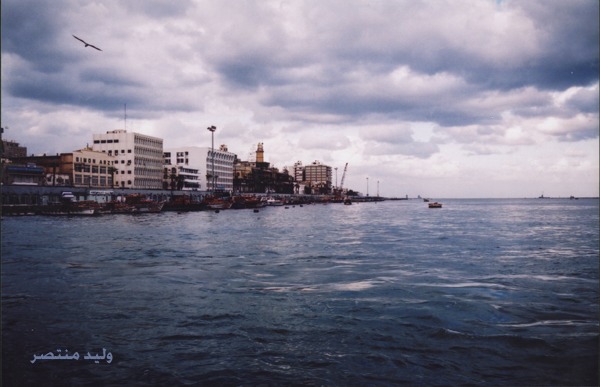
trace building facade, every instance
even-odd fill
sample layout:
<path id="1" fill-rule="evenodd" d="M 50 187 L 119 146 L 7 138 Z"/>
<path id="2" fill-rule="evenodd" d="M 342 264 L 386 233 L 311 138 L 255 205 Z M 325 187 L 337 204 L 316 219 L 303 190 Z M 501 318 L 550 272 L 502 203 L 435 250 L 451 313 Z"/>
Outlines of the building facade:
<path id="1" fill-rule="evenodd" d="M 304 182 L 315 191 L 317 191 L 313 193 L 321 193 L 326 194 L 331 192 L 332 182 L 332 167 L 322 164 L 318 161 L 314 161 L 314 162 L 304 167 Z"/>
<path id="2" fill-rule="evenodd" d="M 72 177 L 72 186 L 77 187 L 114 188 L 115 184 L 116 169 L 115 166 L 117 161 L 115 157 L 103 152 L 95 151 L 89 147 L 67 154 L 61 154 L 61 161 L 62 167 L 59 173 Z"/>
<path id="3" fill-rule="evenodd" d="M 101 134 L 93 134 L 93 150 L 105 153 L 110 156 L 115 157 L 114 172 L 114 182 L 116 187 L 123 188 L 146 189 L 163 189 L 163 139 L 124 130 L 114 130 Z"/>
<path id="4" fill-rule="evenodd" d="M 270 163 L 264 161 L 264 152 L 263 143 L 259 143 L 257 147 L 255 161 L 244 161 L 236 159 L 234 167 L 234 192 L 239 193 L 279 193 L 290 194 L 294 193 L 294 177 L 290 175 L 286 169 L 283 173 L 276 168 L 270 167 Z"/>
<path id="5" fill-rule="evenodd" d="M 175 149 L 165 150 L 163 154 L 164 158 L 164 166 L 163 187 L 164 189 L 181 190 L 202 190 L 201 177 L 200 169 L 193 167 L 194 163 L 190 164 L 190 148 L 182 149 Z M 192 162 L 194 159 L 194 155 L 192 155 Z"/>
<path id="6" fill-rule="evenodd" d="M 22 158 L 27 156 L 27 148 L 22 146 L 18 143 L 14 141 L 10 141 L 2 140 L 2 158 L 5 159 Z"/>
<path id="7" fill-rule="evenodd" d="M 105 153 L 92 150 L 92 148 L 88 147 L 71 153 L 63 153 L 55 155 L 49 155 L 31 156 L 20 158 L 13 158 L 13 162 L 28 165 L 34 165 L 43 168 L 43 178 L 38 185 L 53 186 L 80 187 L 99 188 L 113 188 L 115 170 L 114 166 L 116 162 L 116 158 Z"/>
<path id="8" fill-rule="evenodd" d="M 221 190 L 230 192 L 233 191 L 233 166 L 236 155 L 228 151 L 227 145 L 221 145 L 219 148 L 214 150 L 214 159 L 211 147 L 186 147 L 170 148 L 164 151 L 164 167 L 169 169 L 172 173 L 172 168 L 176 167 L 179 173 L 183 172 L 186 176 L 187 180 L 197 186 L 195 189 L 205 191 Z M 214 162 L 214 180 L 213 177 L 213 160 Z M 196 173 L 192 173 L 195 169 Z"/>

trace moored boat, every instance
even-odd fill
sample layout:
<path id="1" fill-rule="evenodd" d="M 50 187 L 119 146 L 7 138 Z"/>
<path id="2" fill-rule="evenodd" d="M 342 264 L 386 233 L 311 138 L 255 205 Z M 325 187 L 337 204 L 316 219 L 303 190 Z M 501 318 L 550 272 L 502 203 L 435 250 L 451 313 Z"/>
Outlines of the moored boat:
<path id="1" fill-rule="evenodd" d="M 429 203 L 428 206 L 430 208 L 442 208 L 442 203 L 436 202 L 432 202 L 434 203 Z"/>
<path id="2" fill-rule="evenodd" d="M 267 200 L 267 205 L 270 206 L 283 206 L 284 204 L 283 200 L 271 197 L 270 196 Z"/>
<path id="3" fill-rule="evenodd" d="M 71 202 L 70 201 L 59 204 L 51 204 L 46 206 L 42 206 L 39 213 L 43 215 L 58 216 L 92 216 L 100 214 L 100 206 L 97 202 L 93 201 L 89 201 Z"/>
<path id="4" fill-rule="evenodd" d="M 144 195 L 140 194 L 132 194 L 125 197 L 125 204 L 129 206 L 130 213 L 156 213 L 161 212 L 165 202 L 159 202 L 148 198 Z M 123 207 L 123 210 L 128 211 L 127 207 Z"/>
<path id="5" fill-rule="evenodd" d="M 163 211 L 169 211 L 186 212 L 207 210 L 208 208 L 205 204 L 192 198 L 184 195 L 172 198 L 169 202 L 165 203 L 163 207 Z"/>

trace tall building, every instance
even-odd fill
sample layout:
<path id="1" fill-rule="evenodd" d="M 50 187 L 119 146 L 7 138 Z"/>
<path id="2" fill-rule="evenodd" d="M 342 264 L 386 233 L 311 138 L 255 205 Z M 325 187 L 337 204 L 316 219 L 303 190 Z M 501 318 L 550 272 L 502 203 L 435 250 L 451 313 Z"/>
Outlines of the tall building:
<path id="1" fill-rule="evenodd" d="M 115 186 L 122 188 L 147 189 L 163 189 L 163 139 L 124 130 L 115 130 L 106 132 L 106 134 L 93 134 L 93 150 L 103 152 L 116 158 L 115 169 Z"/>
<path id="2" fill-rule="evenodd" d="M 332 167 L 322 164 L 318 161 L 314 161 L 313 163 L 304 167 L 304 181 L 313 186 L 314 187 L 325 187 L 330 188 L 332 181 Z"/>
<path id="3" fill-rule="evenodd" d="M 164 168 L 178 168 L 178 173 L 182 173 L 181 168 L 186 169 L 183 171 L 184 179 L 196 186 L 196 189 L 204 191 L 220 190 L 225 191 L 233 191 L 233 166 L 236 155 L 228 151 L 227 145 L 221 145 L 219 148 L 214 150 L 214 181 L 213 178 L 213 156 L 211 147 L 186 147 L 170 148 L 164 151 Z M 196 173 L 189 172 L 196 169 Z"/>
<path id="4" fill-rule="evenodd" d="M 293 168 L 294 178 L 296 182 L 300 183 L 304 181 L 304 168 L 301 161 L 297 161 L 294 165 Z"/>

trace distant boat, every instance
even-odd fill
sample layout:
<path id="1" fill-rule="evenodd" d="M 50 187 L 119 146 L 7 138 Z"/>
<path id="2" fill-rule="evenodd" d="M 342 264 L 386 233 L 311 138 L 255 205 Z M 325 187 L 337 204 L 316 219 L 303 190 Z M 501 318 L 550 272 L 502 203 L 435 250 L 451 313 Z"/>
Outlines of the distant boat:
<path id="1" fill-rule="evenodd" d="M 284 202 L 280 199 L 278 199 L 270 197 L 270 198 L 267 199 L 267 205 L 270 206 L 283 206 L 284 204 Z"/>
<path id="2" fill-rule="evenodd" d="M 154 201 L 156 200 L 148 199 L 144 194 L 130 194 L 125 196 L 125 203 L 132 208 L 131 213 L 157 213 L 161 212 L 165 202 Z"/>
<path id="3" fill-rule="evenodd" d="M 46 206 L 43 206 L 40 212 L 43 215 L 47 215 L 58 216 L 62 215 L 73 216 L 92 216 L 100 214 L 100 205 L 94 201 L 86 201 L 72 202 L 68 201 L 61 204 L 54 204 Z"/>
<path id="4" fill-rule="evenodd" d="M 346 196 L 348 197 L 345 197 L 343 201 L 344 205 L 351 205 L 352 203 L 352 199 L 351 201 L 350 197 Z"/>
<path id="5" fill-rule="evenodd" d="M 428 206 L 430 208 L 442 208 L 442 204 L 437 202 L 432 202 L 434 203 L 429 203 Z"/>
<path id="6" fill-rule="evenodd" d="M 206 204 L 207 208 L 215 210 L 226 209 L 227 209 L 231 208 L 233 203 L 230 201 L 223 198 L 210 198 L 206 200 L 205 199 L 204 204 Z"/>
<path id="7" fill-rule="evenodd" d="M 424 198 L 423 201 L 425 202 L 429 202 L 430 200 L 431 199 Z"/>

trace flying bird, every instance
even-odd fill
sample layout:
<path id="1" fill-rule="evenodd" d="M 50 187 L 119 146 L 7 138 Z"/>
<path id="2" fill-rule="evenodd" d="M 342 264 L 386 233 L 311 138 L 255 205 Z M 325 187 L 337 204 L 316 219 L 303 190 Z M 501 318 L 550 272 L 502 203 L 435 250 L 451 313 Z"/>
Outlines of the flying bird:
<path id="1" fill-rule="evenodd" d="M 88 43 L 74 35 L 72 35 L 74 38 L 84 43 L 86 48 L 87 46 L 88 48 L 88 46 L 100 51 L 102 51 L 101 49 L 93 45 Z"/>

